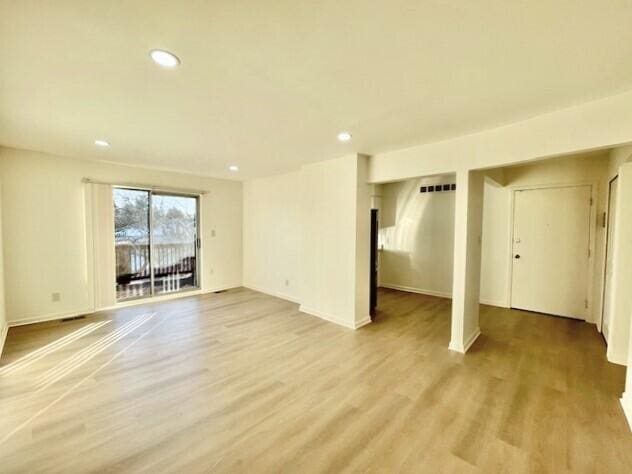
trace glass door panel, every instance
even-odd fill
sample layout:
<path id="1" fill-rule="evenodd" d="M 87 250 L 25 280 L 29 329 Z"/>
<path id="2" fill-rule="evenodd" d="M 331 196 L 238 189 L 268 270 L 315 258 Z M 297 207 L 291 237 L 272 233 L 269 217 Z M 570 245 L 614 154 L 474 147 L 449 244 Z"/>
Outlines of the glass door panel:
<path id="1" fill-rule="evenodd" d="M 198 211 L 198 201 L 196 197 L 176 195 L 153 193 L 151 198 L 152 216 L 151 222 L 152 230 L 152 258 L 154 289 L 154 294 L 170 293 L 198 287 L 197 261 Z"/>
<path id="2" fill-rule="evenodd" d="M 148 191 L 132 189 L 114 188 L 113 194 L 115 221 L 116 286 L 117 301 L 142 297 L 151 295 L 150 220 L 150 195 Z"/>

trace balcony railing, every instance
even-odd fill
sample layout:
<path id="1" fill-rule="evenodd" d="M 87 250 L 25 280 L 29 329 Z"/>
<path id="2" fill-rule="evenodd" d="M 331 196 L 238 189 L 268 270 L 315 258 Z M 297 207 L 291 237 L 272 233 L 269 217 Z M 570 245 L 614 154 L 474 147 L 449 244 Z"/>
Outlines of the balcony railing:
<path id="1" fill-rule="evenodd" d="M 183 288 L 196 286 L 196 251 L 194 243 L 176 244 L 153 244 L 152 264 L 154 269 L 154 293 L 158 293 L 178 291 Z M 116 245 L 117 299 L 123 299 L 151 295 L 151 274 L 149 246 L 127 243 Z"/>

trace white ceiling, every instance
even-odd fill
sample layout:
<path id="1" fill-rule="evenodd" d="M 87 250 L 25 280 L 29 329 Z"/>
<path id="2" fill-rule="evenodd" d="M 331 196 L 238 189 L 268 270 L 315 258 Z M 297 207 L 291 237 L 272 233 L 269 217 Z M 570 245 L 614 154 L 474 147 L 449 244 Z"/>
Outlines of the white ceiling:
<path id="1" fill-rule="evenodd" d="M 425 0 L 355 1 L 239 0 L 209 1 L 108 0 L 72 1 L 0 0 L 0 144 L 81 158 L 122 162 L 235 178 L 226 168 L 230 163 L 240 165 L 239 178 L 276 174 L 312 162 L 356 151 L 370 154 L 420 143 L 436 141 L 527 118 L 534 115 L 627 90 L 632 87 L 632 0 L 534 0 L 515 2 L 504 0 Z M 151 62 L 147 53 L 155 47 L 175 52 L 183 62 L 177 70 L 163 70 Z M 351 130 L 354 140 L 344 145 L 335 139 L 340 130 Z M 113 143 L 110 149 L 100 149 L 92 143 L 102 137 Z"/>

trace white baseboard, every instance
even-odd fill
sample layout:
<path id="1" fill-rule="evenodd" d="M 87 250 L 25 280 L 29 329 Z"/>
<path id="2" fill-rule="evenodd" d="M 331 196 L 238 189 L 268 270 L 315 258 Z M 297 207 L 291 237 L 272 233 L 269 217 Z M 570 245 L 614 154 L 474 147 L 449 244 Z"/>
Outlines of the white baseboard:
<path id="1" fill-rule="evenodd" d="M 432 290 L 423 289 L 411 287 L 389 283 L 381 283 L 380 286 L 385 288 L 414 293 L 422 294 L 426 295 L 439 297 L 451 299 L 451 293 Z"/>
<path id="2" fill-rule="evenodd" d="M 464 343 L 457 341 L 450 341 L 449 345 L 449 349 L 453 351 L 465 354 L 480 335 L 481 333 L 480 328 L 477 328 L 468 338 Z"/>
<path id="3" fill-rule="evenodd" d="M 0 357 L 1 357 L 6 340 L 6 339 L 8 332 L 9 326 L 10 325 L 6 324 L 1 325 L 3 326 L 0 331 Z"/>
<path id="4" fill-rule="evenodd" d="M 266 294 L 272 296 L 292 302 L 297 304 L 301 304 L 300 303 L 299 299 L 289 295 L 271 290 L 253 285 L 245 284 L 242 286 L 251 290 Z"/>
<path id="5" fill-rule="evenodd" d="M 298 308 L 301 312 L 318 317 L 329 322 L 331 322 L 344 327 L 355 330 L 368 324 L 371 322 L 370 316 L 367 316 L 361 320 L 357 322 L 350 323 L 337 317 L 312 308 L 306 307 L 302 305 Z"/>
<path id="6" fill-rule="evenodd" d="M 439 297 L 450 299 L 452 298 L 451 292 L 445 292 L 433 290 L 423 289 L 411 287 L 389 283 L 382 283 L 378 286 L 386 288 L 402 291 Z M 481 298 L 480 303 L 482 304 L 499 307 L 507 308 L 509 307 L 505 301 L 494 300 L 494 299 Z"/>
<path id="7" fill-rule="evenodd" d="M 509 308 L 510 306 L 504 301 L 492 300 L 494 299 L 480 298 L 480 303 L 485 305 L 498 307 L 505 308 Z"/>
<path id="8" fill-rule="evenodd" d="M 90 314 L 94 312 L 93 308 L 87 308 L 82 310 L 66 312 L 52 313 L 44 315 L 17 319 L 12 320 L 8 321 L 8 327 L 14 327 L 45 322 L 58 320 L 62 319 L 75 317 L 83 315 Z"/>
<path id="9" fill-rule="evenodd" d="M 12 327 L 58 320 L 96 313 L 102 311 L 113 310 L 140 305 L 150 304 L 182 298 L 222 291 L 230 289 L 238 288 L 242 285 L 228 285 L 209 289 L 201 289 L 195 290 L 156 296 L 149 298 L 142 298 L 116 304 L 108 307 L 98 308 L 86 308 L 82 310 L 75 310 L 67 312 L 52 313 L 44 315 L 17 319 L 8 321 L 8 326 Z"/>
<path id="10" fill-rule="evenodd" d="M 622 406 L 631 431 L 632 431 L 632 394 L 630 394 L 626 391 L 621 397 L 620 402 Z"/>
<path id="11" fill-rule="evenodd" d="M 607 352 L 607 360 L 612 363 L 614 363 L 620 365 L 627 366 L 627 354 L 618 353 L 614 353 L 608 349 Z"/>
<path id="12" fill-rule="evenodd" d="M 182 298 L 202 295 L 238 288 L 242 286 L 238 284 L 232 284 L 211 288 L 203 289 L 187 290 L 175 293 L 169 293 L 146 298 L 142 298 L 121 302 L 111 306 L 98 308 L 90 312 L 96 312 L 109 310 L 113 310 L 146 304 L 150 304 Z"/>
<path id="13" fill-rule="evenodd" d="M 359 321 L 356 321 L 354 327 L 354 329 L 358 329 L 371 323 L 372 321 L 371 317 L 372 316 L 368 315 L 366 317 Z"/>

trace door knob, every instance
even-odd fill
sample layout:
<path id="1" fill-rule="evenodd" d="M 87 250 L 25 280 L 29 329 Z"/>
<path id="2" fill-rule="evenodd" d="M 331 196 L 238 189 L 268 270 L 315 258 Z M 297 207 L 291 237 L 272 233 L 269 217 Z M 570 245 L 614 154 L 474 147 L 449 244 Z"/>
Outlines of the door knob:
<path id="1" fill-rule="evenodd" d="M 520 255 L 518 254 L 516 254 L 514 258 L 516 259 L 520 259 Z"/>

